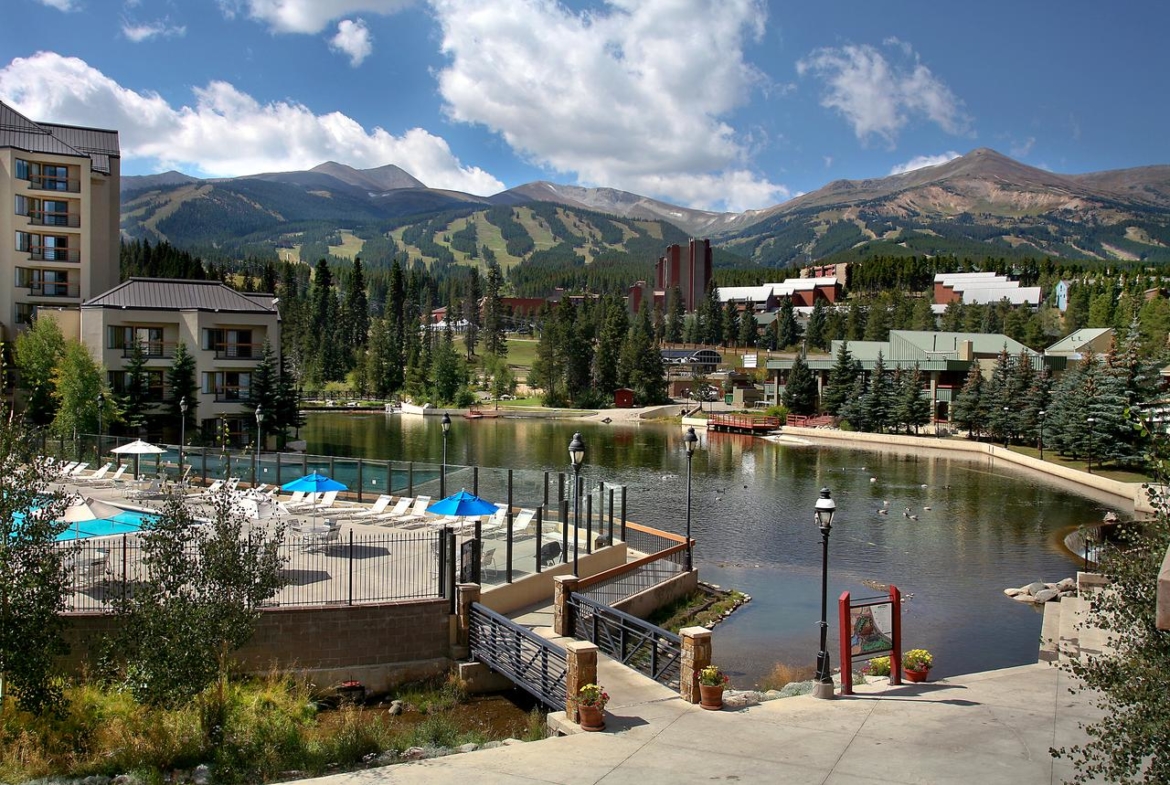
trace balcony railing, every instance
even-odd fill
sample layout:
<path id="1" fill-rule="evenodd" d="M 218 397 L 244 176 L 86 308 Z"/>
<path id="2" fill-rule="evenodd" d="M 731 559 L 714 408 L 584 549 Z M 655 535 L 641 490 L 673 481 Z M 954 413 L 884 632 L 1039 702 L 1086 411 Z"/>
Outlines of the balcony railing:
<path id="1" fill-rule="evenodd" d="M 71 213 L 36 211 L 30 211 L 28 214 L 30 224 L 40 226 L 51 226 L 77 228 L 81 226 L 81 217 L 79 213 Z"/>
<path id="2" fill-rule="evenodd" d="M 263 344 L 251 343 L 222 343 L 215 346 L 215 359 L 255 359 L 260 357 Z"/>
<path id="3" fill-rule="evenodd" d="M 31 260 L 36 261 L 75 262 L 80 262 L 80 250 L 60 247 L 29 246 L 26 251 L 29 255 Z"/>
<path id="4" fill-rule="evenodd" d="M 250 400 L 251 394 L 249 387 L 235 386 L 214 388 L 215 402 L 246 402 Z"/>
<path id="5" fill-rule="evenodd" d="M 28 179 L 30 189 L 77 193 L 81 192 L 81 181 L 77 179 L 63 178 L 54 176 L 36 175 L 30 175 Z"/>
<path id="6" fill-rule="evenodd" d="M 155 359 L 160 358 L 167 359 L 173 357 L 175 347 L 177 346 L 177 342 L 173 341 L 143 341 L 141 344 L 144 355 L 149 359 Z M 129 344 L 122 347 L 122 358 L 130 358 L 134 352 L 134 344 Z"/>
<path id="7" fill-rule="evenodd" d="M 59 282 L 30 282 L 27 287 L 31 296 L 44 297 L 57 297 L 76 298 L 80 296 L 79 289 L 79 285 L 75 283 Z"/>

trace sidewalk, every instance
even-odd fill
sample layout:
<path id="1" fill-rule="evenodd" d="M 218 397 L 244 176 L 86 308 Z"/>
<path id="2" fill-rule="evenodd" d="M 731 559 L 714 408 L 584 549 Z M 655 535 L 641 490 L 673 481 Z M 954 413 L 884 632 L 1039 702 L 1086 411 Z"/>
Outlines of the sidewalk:
<path id="1" fill-rule="evenodd" d="M 1069 695 L 1067 675 L 1046 663 L 1031 665 L 900 687 L 878 684 L 862 685 L 857 696 L 825 701 L 806 696 L 771 701 L 743 709 L 712 712 L 684 703 L 664 688 L 640 694 L 636 702 L 623 698 L 625 686 L 603 681 L 611 695 L 606 730 L 303 781 L 320 785 L 351 785 L 387 781 L 398 783 L 563 783 L 567 785 L 602 783 L 649 785 L 709 780 L 846 785 L 886 783 L 978 783 L 982 785 L 1054 785 L 1073 775 L 1070 763 L 1052 760 L 1048 748 L 1075 744 L 1084 738 L 1077 724 L 1098 716 L 1083 694 Z"/>

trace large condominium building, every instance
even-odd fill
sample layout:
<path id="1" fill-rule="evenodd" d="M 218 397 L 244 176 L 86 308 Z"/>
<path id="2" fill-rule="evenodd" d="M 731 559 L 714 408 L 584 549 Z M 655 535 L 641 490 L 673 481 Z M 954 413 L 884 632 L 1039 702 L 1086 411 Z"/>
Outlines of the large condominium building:
<path id="1" fill-rule="evenodd" d="M 28 325 L 37 306 L 76 309 L 85 300 L 113 287 L 119 280 L 120 157 L 118 132 L 32 121 L 0 101 L 0 339 L 9 340 Z"/>

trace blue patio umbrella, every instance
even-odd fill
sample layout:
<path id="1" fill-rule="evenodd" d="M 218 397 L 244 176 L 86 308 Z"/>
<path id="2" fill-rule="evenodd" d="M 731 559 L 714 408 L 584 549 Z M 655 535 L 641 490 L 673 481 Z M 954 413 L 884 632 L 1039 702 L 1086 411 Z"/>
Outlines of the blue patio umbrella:
<path id="1" fill-rule="evenodd" d="M 465 517 L 472 517 L 492 514 L 498 510 L 498 506 L 464 490 L 460 490 L 459 492 L 433 503 L 427 508 L 427 512 L 441 515 Z"/>
<path id="2" fill-rule="evenodd" d="M 347 486 L 324 475 L 316 472 L 281 485 L 282 490 L 292 492 L 316 493 L 347 490 Z"/>
<path id="3" fill-rule="evenodd" d="M 324 475 L 316 472 L 281 485 L 282 490 L 292 492 L 302 492 L 313 494 L 330 491 L 336 491 L 347 490 L 347 486 Z M 313 522 L 315 526 L 317 508 L 315 495 L 312 507 Z"/>

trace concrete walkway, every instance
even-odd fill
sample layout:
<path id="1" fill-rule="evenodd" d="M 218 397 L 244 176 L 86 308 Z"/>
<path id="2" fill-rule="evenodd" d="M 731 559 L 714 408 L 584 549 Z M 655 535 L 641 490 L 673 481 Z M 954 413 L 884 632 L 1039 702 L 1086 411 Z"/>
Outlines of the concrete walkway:
<path id="1" fill-rule="evenodd" d="M 1052 760 L 1048 748 L 1076 743 L 1084 737 L 1077 725 L 1098 715 L 1083 695 L 1069 695 L 1067 675 L 1046 663 L 899 687 L 881 683 L 860 686 L 857 696 L 825 701 L 806 696 L 771 701 L 742 709 L 711 712 L 684 703 L 665 688 L 646 690 L 607 668 L 599 678 L 613 697 L 607 712 L 607 730 L 308 780 L 319 785 L 349 785 L 387 781 L 397 783 L 562 783 L 569 785 L 600 783 L 672 784 L 710 780 L 847 785 L 886 783 L 978 783 L 982 785 L 1054 785 L 1073 775 L 1069 763 Z"/>

